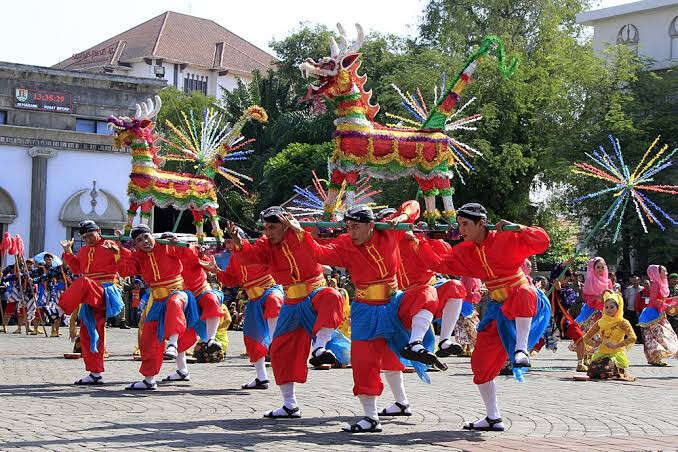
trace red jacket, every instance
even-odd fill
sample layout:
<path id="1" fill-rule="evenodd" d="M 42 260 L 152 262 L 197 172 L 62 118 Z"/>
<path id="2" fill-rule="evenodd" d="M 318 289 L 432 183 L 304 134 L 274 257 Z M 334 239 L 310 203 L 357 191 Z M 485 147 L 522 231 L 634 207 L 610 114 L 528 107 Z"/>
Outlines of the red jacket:
<path id="1" fill-rule="evenodd" d="M 148 252 L 138 251 L 140 250 L 131 251 L 124 248 L 120 248 L 121 262 L 121 274 L 128 276 L 140 274 L 146 283 L 152 287 L 161 287 L 182 281 L 181 275 L 183 271 L 183 267 L 181 258 L 182 254 L 181 248 L 175 246 L 156 244 L 152 251 Z"/>
<path id="2" fill-rule="evenodd" d="M 250 264 L 258 264 L 267 266 L 274 279 L 285 287 L 307 281 L 323 278 L 323 270 L 321 265 L 309 251 L 309 243 L 313 241 L 309 233 L 305 231 L 297 233 L 290 228 L 281 243 L 273 245 L 264 235 L 252 244 L 244 240 L 242 249 L 234 251 L 232 256 Z"/>
<path id="3" fill-rule="evenodd" d="M 268 266 L 260 264 L 244 264 L 242 257 L 239 253 L 232 253 L 227 268 L 217 273 L 218 280 L 227 287 L 234 287 L 239 286 L 246 289 L 259 284 L 263 280 L 273 279 L 270 273 Z"/>
<path id="4" fill-rule="evenodd" d="M 438 258 L 436 254 L 428 257 L 438 261 L 437 267 L 440 272 L 448 274 L 473 277 L 484 281 L 497 279 L 515 275 L 520 269 L 525 259 L 533 255 L 543 253 L 547 248 L 550 241 L 548 236 L 542 228 L 536 227 L 526 227 L 521 231 L 489 231 L 484 241 L 479 245 L 471 241 L 465 241 L 450 248 L 449 252 Z"/>
<path id="5" fill-rule="evenodd" d="M 73 274 L 81 274 L 97 281 L 110 281 L 116 279 L 118 272 L 118 256 L 110 249 L 104 248 L 104 243 L 115 243 L 107 240 L 101 239 L 93 246 L 84 245 L 78 251 L 77 256 L 72 253 L 64 253 L 62 256 L 63 261 L 68 265 Z"/>

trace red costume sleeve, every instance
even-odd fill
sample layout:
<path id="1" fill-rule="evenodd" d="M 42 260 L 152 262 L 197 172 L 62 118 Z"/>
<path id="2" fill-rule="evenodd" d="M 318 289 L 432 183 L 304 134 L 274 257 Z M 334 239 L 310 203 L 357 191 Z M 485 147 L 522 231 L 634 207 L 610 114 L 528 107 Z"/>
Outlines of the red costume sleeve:
<path id="1" fill-rule="evenodd" d="M 346 267 L 346 264 L 342 258 L 341 247 L 342 242 L 349 237 L 344 234 L 330 240 L 322 240 L 326 243 L 322 245 L 315 240 L 309 232 L 305 232 L 304 240 L 313 256 L 316 261 L 322 265 L 326 265 L 342 267 Z"/>
<path id="2" fill-rule="evenodd" d="M 239 270 L 238 268 L 240 264 L 237 259 L 233 254 L 226 269 L 218 272 L 217 275 L 217 279 L 225 286 L 229 288 L 235 287 L 241 285 Z"/>
<path id="3" fill-rule="evenodd" d="M 534 226 L 529 227 L 525 227 L 520 231 L 503 231 L 498 234 L 511 234 L 518 245 L 518 252 L 526 258 L 536 254 L 541 254 L 545 252 L 549 245 L 550 239 L 547 233 L 542 228 Z"/>
<path id="4" fill-rule="evenodd" d="M 138 275 L 142 273 L 140 270 L 138 263 L 134 258 L 133 252 L 121 246 L 119 248 L 120 258 L 118 262 L 118 271 L 120 275 L 125 277 Z"/>
<path id="5" fill-rule="evenodd" d="M 253 243 L 253 244 L 246 240 L 244 240 L 240 249 L 234 250 L 234 254 L 237 254 L 240 259 L 244 262 L 261 264 L 266 265 L 270 265 L 270 256 L 269 243 L 266 237 L 263 236 Z"/>
<path id="6" fill-rule="evenodd" d="M 447 254 L 441 256 L 440 264 L 433 266 L 433 269 L 441 273 L 453 275 L 475 277 L 474 273 L 468 268 L 464 262 L 464 257 L 468 250 L 466 244 L 462 243 L 451 248 Z"/>
<path id="7" fill-rule="evenodd" d="M 62 253 L 62 259 L 68 266 L 73 274 L 81 274 L 80 264 L 78 258 L 72 252 Z"/>

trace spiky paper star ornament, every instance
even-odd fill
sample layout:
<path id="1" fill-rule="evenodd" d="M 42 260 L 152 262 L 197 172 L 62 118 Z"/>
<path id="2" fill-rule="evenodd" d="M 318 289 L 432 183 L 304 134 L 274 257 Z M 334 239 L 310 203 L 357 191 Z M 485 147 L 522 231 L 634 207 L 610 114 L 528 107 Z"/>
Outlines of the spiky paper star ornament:
<path id="1" fill-rule="evenodd" d="M 667 153 L 669 146 L 665 145 L 658 150 L 653 151 L 659 140 L 658 136 L 648 148 L 640 161 L 633 171 L 625 164 L 619 141 L 611 135 L 608 135 L 614 151 L 612 156 L 608 154 L 602 145 L 591 153 L 585 153 L 594 164 L 584 163 L 579 162 L 574 164 L 572 172 L 610 182 L 613 186 L 575 198 L 571 203 L 579 203 L 583 201 L 611 193 L 616 198 L 606 213 L 602 227 L 608 227 L 617 217 L 613 243 L 618 239 L 625 211 L 630 199 L 633 204 L 644 231 L 648 232 L 647 223 L 655 223 L 663 232 L 666 228 L 658 217 L 663 217 L 673 225 L 678 226 L 678 222 L 661 207 L 649 198 L 648 192 L 655 192 L 673 195 L 678 194 L 678 185 L 662 185 L 652 184 L 659 173 L 672 166 L 672 156 L 678 151 L 678 147 Z"/>

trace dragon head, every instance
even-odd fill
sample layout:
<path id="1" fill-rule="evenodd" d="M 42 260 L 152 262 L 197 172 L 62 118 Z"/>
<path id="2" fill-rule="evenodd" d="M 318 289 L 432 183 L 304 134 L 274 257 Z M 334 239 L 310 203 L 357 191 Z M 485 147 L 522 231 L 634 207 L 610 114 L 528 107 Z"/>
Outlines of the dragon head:
<path id="1" fill-rule="evenodd" d="M 153 118 L 159 113 L 162 104 L 160 97 L 155 95 L 155 103 L 150 98 L 140 104 L 136 104 L 136 108 L 134 116 L 130 117 L 124 116 L 110 116 L 107 121 L 109 128 L 115 132 L 114 144 L 116 147 L 129 146 L 136 139 L 144 140 L 152 144 Z"/>
<path id="2" fill-rule="evenodd" d="M 350 94 L 353 84 L 352 78 L 360 64 L 358 51 L 364 41 L 364 34 L 361 26 L 356 23 L 357 39 L 349 46 L 346 33 L 341 24 L 336 24 L 339 32 L 339 44 L 332 36 L 330 44 L 330 55 L 322 58 L 318 61 L 308 58 L 299 65 L 303 77 L 307 78 L 313 76 L 317 78 L 318 82 L 309 86 L 305 99 L 307 100 L 323 96 L 328 99 L 332 99 L 338 96 Z"/>

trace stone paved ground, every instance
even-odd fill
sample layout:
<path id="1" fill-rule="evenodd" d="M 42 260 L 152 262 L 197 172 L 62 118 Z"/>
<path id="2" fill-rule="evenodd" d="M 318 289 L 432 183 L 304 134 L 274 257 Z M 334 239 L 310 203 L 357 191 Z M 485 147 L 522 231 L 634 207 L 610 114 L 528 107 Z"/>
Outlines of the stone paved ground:
<path id="1" fill-rule="evenodd" d="M 678 367 L 656 368 L 645 365 L 641 346 L 636 345 L 631 354 L 636 382 L 573 382 L 574 356 L 562 342 L 558 353 L 542 352 L 525 385 L 503 376 L 498 383 L 503 416 L 509 429 L 504 434 L 465 432 L 459 429 L 464 421 L 470 421 L 481 415 L 482 403 L 472 383 L 468 359 L 449 358 L 450 371 L 432 374 L 433 385 L 421 384 L 413 373 L 404 376 L 414 412 L 413 417 L 383 421 L 384 433 L 369 435 L 349 435 L 338 432 L 340 424 L 360 414 L 359 404 L 351 395 L 351 370 L 309 371 L 309 382 L 297 391 L 304 417 L 300 420 L 263 420 L 260 414 L 279 405 L 279 393 L 274 385 L 267 391 L 245 391 L 238 388 L 253 376 L 253 369 L 242 356 L 242 333 L 232 333 L 230 355 L 224 363 L 191 365 L 192 383 L 164 386 L 154 392 L 138 394 L 122 390 L 125 384 L 139 377 L 138 364 L 130 359 L 137 330 L 109 329 L 107 338 L 111 357 L 107 361 L 106 386 L 80 389 L 69 384 L 84 374 L 81 360 L 65 360 L 60 356 L 72 346 L 65 337 L 53 339 L 0 334 L 0 450 L 71 450 L 160 449 L 323 450 L 404 450 L 557 450 L 678 450 Z M 174 370 L 171 363 L 164 364 L 162 376 Z M 381 405 L 392 402 L 386 391 Z"/>

